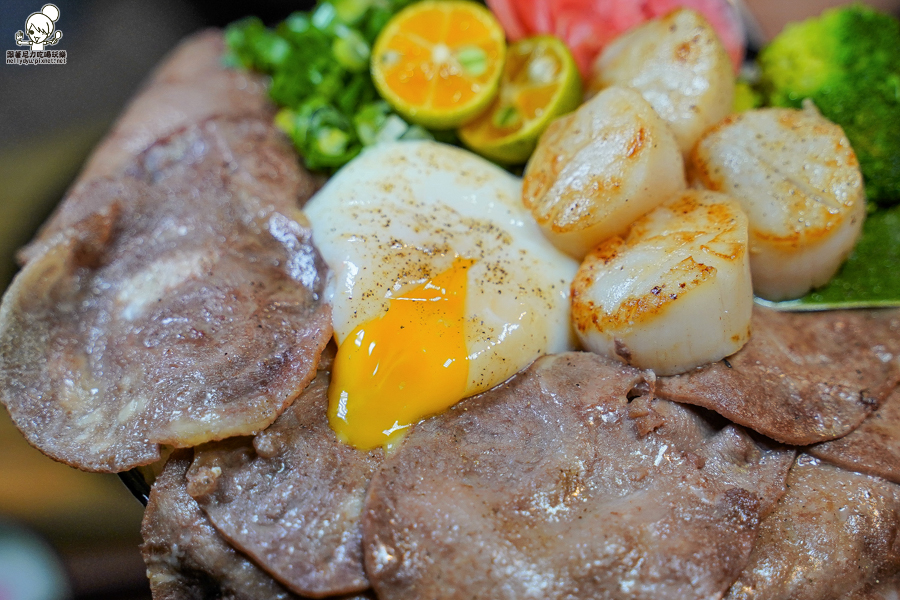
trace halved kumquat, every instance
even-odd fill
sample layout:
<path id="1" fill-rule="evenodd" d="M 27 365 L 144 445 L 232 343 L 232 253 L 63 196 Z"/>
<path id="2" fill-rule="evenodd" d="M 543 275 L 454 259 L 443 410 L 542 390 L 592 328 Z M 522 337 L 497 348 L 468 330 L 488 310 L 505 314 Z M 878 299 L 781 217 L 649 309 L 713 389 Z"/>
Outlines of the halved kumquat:
<path id="1" fill-rule="evenodd" d="M 448 129 L 457 127 L 481 113 L 496 95 L 506 54 L 504 31 L 489 10 L 478 4 L 464 0 L 425 0 L 406 7 L 389 21 L 376 41 L 372 55 L 372 76 L 379 93 L 402 115 L 413 123 L 436 129 Z"/>
<path id="2" fill-rule="evenodd" d="M 534 150 L 541 134 L 555 118 L 574 110 L 579 106 L 582 96 L 581 79 L 573 57 L 563 42 L 554 36 L 544 35 L 518 41 L 509 47 L 497 97 L 486 111 L 459 129 L 459 137 L 470 149 L 490 159 L 507 164 L 524 163 Z"/>

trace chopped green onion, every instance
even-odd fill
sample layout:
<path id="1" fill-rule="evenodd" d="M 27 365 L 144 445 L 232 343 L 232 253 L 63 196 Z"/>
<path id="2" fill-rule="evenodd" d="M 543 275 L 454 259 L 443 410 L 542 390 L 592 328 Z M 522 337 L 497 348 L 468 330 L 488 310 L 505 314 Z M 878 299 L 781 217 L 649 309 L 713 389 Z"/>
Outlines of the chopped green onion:
<path id="1" fill-rule="evenodd" d="M 352 72 L 362 72 L 367 70 L 369 66 L 370 48 L 368 44 L 359 32 L 342 25 L 336 28 L 337 35 L 332 44 L 332 50 L 336 59 L 341 66 Z"/>
<path id="2" fill-rule="evenodd" d="M 322 31 L 326 31 L 335 20 L 337 16 L 337 12 L 333 4 L 329 2 L 324 2 L 319 4 L 312 14 L 311 18 L 313 26 Z"/>
<path id="3" fill-rule="evenodd" d="M 354 125 L 358 136 L 362 143 L 366 146 L 375 144 L 378 140 L 377 136 L 383 127 L 388 116 L 391 112 L 389 105 L 383 101 L 377 101 L 363 107 L 353 118 Z"/>
<path id="4" fill-rule="evenodd" d="M 337 19 L 342 23 L 349 25 L 355 25 L 360 21 L 369 9 L 374 4 L 374 0 L 332 0 L 336 11 Z"/>
<path id="5" fill-rule="evenodd" d="M 370 44 L 373 44 L 377 36 L 393 15 L 395 11 L 382 7 L 374 7 L 367 19 L 362 24 L 363 28 L 362 32 Z M 411 2 L 404 2 L 395 4 L 399 5 L 394 10 L 398 10 L 404 5 Z"/>
<path id="6" fill-rule="evenodd" d="M 276 115 L 274 121 L 275 126 L 286 134 L 291 138 L 293 138 L 296 132 L 296 113 L 292 110 L 288 108 L 282 108 Z"/>
<path id="7" fill-rule="evenodd" d="M 381 143 L 395 141 L 399 140 L 409 130 L 409 124 L 396 114 L 392 114 L 386 118 L 382 127 L 377 136 L 377 142 Z"/>
<path id="8" fill-rule="evenodd" d="M 350 141 L 350 136 L 346 133 L 336 128 L 327 127 L 318 131 L 316 135 L 316 143 L 320 152 L 328 156 L 339 156 L 346 152 L 347 147 Z"/>
<path id="9" fill-rule="evenodd" d="M 283 33 L 288 32 L 292 34 L 304 34 L 313 26 L 309 17 L 306 13 L 296 12 L 290 15 L 279 27 L 279 33 Z"/>
<path id="10" fill-rule="evenodd" d="M 270 96 L 281 108 L 274 121 L 291 139 L 309 168 L 328 171 L 340 167 L 359 153 L 363 147 L 389 139 L 416 139 L 433 136 L 431 132 L 418 128 L 412 128 L 380 98 L 372 80 L 369 67 L 371 47 L 380 31 L 394 14 L 414 0 L 320 0 L 312 12 L 295 12 L 273 29 L 269 29 L 257 18 L 247 18 L 229 25 L 225 33 L 228 49 L 227 62 L 271 75 Z M 468 68 L 478 69 L 478 52 L 463 52 Z"/>
<path id="11" fill-rule="evenodd" d="M 237 62 L 247 67 L 270 73 L 284 62 L 290 51 L 290 44 L 285 40 L 266 28 L 258 18 L 252 17 L 235 23 L 226 30 L 225 38 L 230 49 Z"/>

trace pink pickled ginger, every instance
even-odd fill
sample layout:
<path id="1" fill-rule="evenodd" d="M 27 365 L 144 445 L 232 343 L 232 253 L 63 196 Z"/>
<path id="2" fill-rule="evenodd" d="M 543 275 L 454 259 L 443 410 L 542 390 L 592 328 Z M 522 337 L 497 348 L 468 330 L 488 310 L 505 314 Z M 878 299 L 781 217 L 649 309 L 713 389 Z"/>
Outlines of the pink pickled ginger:
<path id="1" fill-rule="evenodd" d="M 572 52 L 583 77 L 587 76 L 593 61 L 606 44 L 625 31 L 650 19 L 664 15 L 679 7 L 691 8 L 703 14 L 716 30 L 733 63 L 736 73 L 744 58 L 746 38 L 738 13 L 727 0 L 486 0 L 489 6 L 503 26 L 510 41 L 543 33 L 553 34 L 565 41 Z"/>

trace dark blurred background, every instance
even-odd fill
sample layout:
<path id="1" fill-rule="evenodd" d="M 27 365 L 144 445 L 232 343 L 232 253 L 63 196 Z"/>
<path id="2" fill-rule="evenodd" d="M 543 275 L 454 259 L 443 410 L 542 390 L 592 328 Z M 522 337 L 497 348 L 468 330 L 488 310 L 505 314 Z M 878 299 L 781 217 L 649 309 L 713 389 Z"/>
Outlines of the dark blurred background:
<path id="1" fill-rule="evenodd" d="M 260 0 L 242 3 L 207 0 L 51 0 L 61 11 L 56 27 L 64 36 L 52 49 L 67 50 L 66 65 L 0 65 L 0 293 L 16 272 L 12 253 L 29 239 L 63 195 L 89 153 L 154 66 L 182 37 L 205 27 L 219 27 L 252 13 L 273 24 L 294 10 L 308 8 L 313 3 L 300 0 Z M 52 461 L 30 447 L 14 427 L 4 409 L 0 407 L 0 600 L 71 598 L 117 600 L 151 598 L 139 549 L 142 508 L 116 476 L 83 473 Z M 39 11 L 48 0 L 0 0 L 0 51 L 26 49 L 16 45 L 15 36 L 31 13 Z"/>

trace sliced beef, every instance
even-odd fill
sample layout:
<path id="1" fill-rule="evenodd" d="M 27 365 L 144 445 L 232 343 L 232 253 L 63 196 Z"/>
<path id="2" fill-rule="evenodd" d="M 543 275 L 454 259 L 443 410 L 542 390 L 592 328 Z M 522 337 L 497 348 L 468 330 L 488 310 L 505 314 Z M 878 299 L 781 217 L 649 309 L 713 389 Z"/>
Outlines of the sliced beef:
<path id="1" fill-rule="evenodd" d="M 822 463 L 807 455 L 801 455 L 788 476 L 788 491 L 771 514 L 761 523 L 760 536 L 747 567 L 732 586 L 726 598 L 730 600 L 827 600 L 893 597 L 889 593 L 900 577 L 900 487 L 878 478 L 850 472 Z"/>
<path id="2" fill-rule="evenodd" d="M 805 445 L 841 437 L 854 430 L 886 397 L 900 379 L 900 315 L 897 310 L 833 311 L 814 313 L 785 313 L 754 306 L 751 340 L 737 353 L 722 361 L 701 367 L 679 376 L 660 378 L 657 389 L 660 397 L 711 409 L 736 423 L 746 426 L 783 443 Z"/>
<path id="3" fill-rule="evenodd" d="M 22 266 L 46 247 L 48 240 L 65 227 L 79 221 L 96 209 L 96 194 L 90 188 L 100 180 L 119 177 L 129 169 L 137 157 L 156 143 L 175 134 L 188 127 L 200 124 L 210 119 L 253 119 L 271 123 L 275 108 L 268 98 L 263 78 L 245 70 L 225 68 L 223 64 L 224 42 L 220 30 L 207 30 L 190 37 L 174 50 L 151 77 L 143 89 L 132 101 L 111 132 L 95 150 L 65 201 L 45 224 L 34 241 L 19 252 L 18 259 Z"/>
<path id="4" fill-rule="evenodd" d="M 291 214 L 294 219 L 306 223 L 306 218 L 297 209 L 325 182 L 322 177 L 310 174 L 299 165 L 296 153 L 280 133 L 269 122 L 256 119 L 222 119 L 209 120 L 184 128 L 176 134 L 162 139 L 132 161 L 128 173 L 115 178 L 96 178 L 74 187 L 39 234 L 22 252 L 23 256 L 33 257 L 72 235 L 71 229 L 91 215 L 107 210 L 111 204 L 118 203 L 127 209 L 136 197 L 128 189 L 138 179 L 171 195 L 191 197 L 204 187 L 220 188 L 248 213 L 264 210 L 277 210 Z"/>
<path id="5" fill-rule="evenodd" d="M 370 483 L 362 521 L 366 568 L 378 596 L 392 600 L 454 598 L 567 598 L 714 598 L 725 591 L 747 562 L 761 521 L 781 494 L 793 451 L 762 447 L 739 428 L 729 425 L 719 431 L 692 409 L 652 398 L 649 385 L 637 370 L 589 353 L 571 353 L 544 358 L 496 389 L 462 402 L 443 414 L 417 425 Z"/>
<path id="6" fill-rule="evenodd" d="M 856 589 L 840 598 L 840 600 L 897 600 L 900 596 L 900 572 L 893 576 L 886 578 L 879 578 L 877 581 L 871 582 L 861 588 Z"/>
<path id="7" fill-rule="evenodd" d="M 842 438 L 814 445 L 808 449 L 810 454 L 846 469 L 879 476 L 900 485 L 900 388 L 895 388 L 882 405 L 874 412 L 854 431 Z"/>
<path id="8" fill-rule="evenodd" d="M 130 161 L 157 141 L 175 133 L 187 126 L 199 123 L 214 117 L 249 117 L 271 120 L 275 110 L 268 98 L 263 77 L 248 70 L 225 68 L 222 58 L 225 48 L 221 30 L 207 30 L 190 37 L 179 45 L 152 76 L 145 88 L 131 102 L 110 133 L 91 156 L 80 178 L 85 181 L 95 178 L 113 176 L 121 172 Z"/>
<path id="9" fill-rule="evenodd" d="M 183 447 L 263 430 L 294 400 L 313 377 L 320 352 L 331 337 L 330 308 L 322 301 L 325 267 L 311 241 L 311 233 L 298 206 L 298 196 L 313 191 L 270 124 L 252 120 L 214 120 L 186 130 L 156 145 L 141 158 L 134 176 L 92 186 L 94 211 L 66 223 L 23 269 L 5 295 L 0 312 L 0 396 L 28 440 L 54 458 L 86 470 L 119 471 L 157 460 L 159 443 Z"/>
<path id="10" fill-rule="evenodd" d="M 221 598 L 232 600 L 286 600 L 298 597 L 280 585 L 222 539 L 187 492 L 185 475 L 191 460 L 189 450 L 174 454 L 153 486 L 142 524 L 144 543 L 141 547 L 154 600 L 207 600 Z"/>
<path id="11" fill-rule="evenodd" d="M 318 597 L 367 589 L 369 584 L 363 568 L 360 518 L 366 489 L 383 456 L 381 449 L 365 453 L 339 442 L 328 424 L 327 414 L 329 374 L 321 370 L 318 376 L 288 410 L 270 427 L 250 441 L 246 438 L 209 445 L 197 454 L 187 476 L 189 493 L 196 499 L 218 531 L 231 543 L 245 552 L 283 584 L 297 593 Z"/>
<path id="12" fill-rule="evenodd" d="M 155 186 L 164 188 L 171 194 L 190 195 L 194 189 L 203 185 L 225 186 L 229 195 L 249 211 L 266 210 L 296 211 L 325 182 L 322 177 L 311 175 L 299 165 L 297 154 L 281 133 L 267 120 L 216 118 L 186 128 L 175 135 L 162 139 L 137 158 L 129 171 L 132 175 Z"/>
<path id="13" fill-rule="evenodd" d="M 154 484 L 142 524 L 144 543 L 141 547 L 154 600 L 287 600 L 304 598 L 292 593 L 274 580 L 244 555 L 228 544 L 211 525 L 200 508 L 187 492 L 186 472 L 192 460 L 190 451 L 176 451 L 167 463 L 163 472 Z M 371 589 L 357 594 L 335 597 L 334 600 L 375 600 Z"/>

